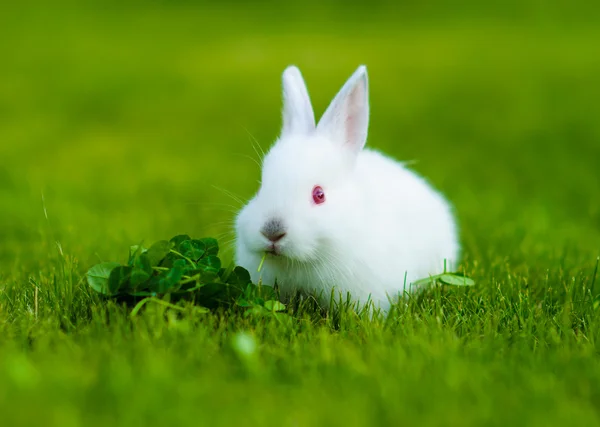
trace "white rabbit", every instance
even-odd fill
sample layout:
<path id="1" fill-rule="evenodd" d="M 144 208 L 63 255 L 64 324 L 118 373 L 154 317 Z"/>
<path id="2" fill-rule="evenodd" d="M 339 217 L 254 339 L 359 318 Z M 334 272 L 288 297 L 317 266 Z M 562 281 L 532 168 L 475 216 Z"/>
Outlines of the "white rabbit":
<path id="1" fill-rule="evenodd" d="M 236 219 L 236 263 L 248 269 L 255 284 L 261 277 L 263 283 L 273 285 L 276 281 L 283 296 L 297 289 L 316 291 L 326 307 L 333 289 L 345 299 L 348 291 L 355 302 L 363 303 L 370 299 L 385 311 L 405 290 L 409 291 L 411 281 L 443 272 L 445 261 L 448 269 L 455 267 L 459 254 L 457 227 L 451 208 L 444 198 L 422 178 L 398 162 L 370 149 L 363 149 L 367 138 L 369 113 L 367 68 L 361 65 L 337 94 L 316 126 L 310 99 L 300 71 L 294 66 L 289 66 L 283 73 L 283 124 L 280 137 L 263 159 L 261 185 L 258 192 L 239 213 Z M 266 251 L 268 253 L 260 273 L 257 269 Z"/>

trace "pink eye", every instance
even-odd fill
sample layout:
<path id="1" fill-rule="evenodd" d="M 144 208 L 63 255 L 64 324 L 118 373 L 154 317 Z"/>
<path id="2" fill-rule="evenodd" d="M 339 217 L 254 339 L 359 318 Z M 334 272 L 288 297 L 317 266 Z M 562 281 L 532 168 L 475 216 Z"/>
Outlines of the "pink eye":
<path id="1" fill-rule="evenodd" d="M 321 204 L 325 202 L 325 194 L 323 190 L 320 186 L 315 186 L 313 189 L 312 194 L 313 200 L 315 204 Z"/>

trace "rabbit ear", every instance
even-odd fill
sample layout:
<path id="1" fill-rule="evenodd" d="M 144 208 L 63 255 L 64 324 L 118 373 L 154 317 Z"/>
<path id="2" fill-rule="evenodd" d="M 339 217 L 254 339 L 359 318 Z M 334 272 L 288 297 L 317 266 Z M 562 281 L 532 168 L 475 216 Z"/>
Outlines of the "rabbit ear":
<path id="1" fill-rule="evenodd" d="M 368 78 L 366 66 L 361 65 L 348 80 L 333 100 L 323 115 L 317 126 L 317 131 L 325 135 L 334 141 L 345 145 L 357 152 L 363 148 L 366 142 L 368 130 L 369 114 L 368 85 Z"/>
<path id="2" fill-rule="evenodd" d="M 307 89 L 300 71 L 296 66 L 288 66 L 284 71 L 282 75 L 283 103 L 282 122 L 282 135 L 293 133 L 307 133 L 315 130 L 315 120 L 313 110 Z"/>

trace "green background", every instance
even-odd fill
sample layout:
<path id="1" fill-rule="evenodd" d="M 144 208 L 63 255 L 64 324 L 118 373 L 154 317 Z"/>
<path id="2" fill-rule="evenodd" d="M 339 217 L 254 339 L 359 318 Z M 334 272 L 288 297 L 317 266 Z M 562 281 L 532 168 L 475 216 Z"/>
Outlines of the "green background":
<path id="1" fill-rule="evenodd" d="M 591 301 L 600 290 L 590 290 L 600 243 L 600 10 L 593 2 L 521 1 L 456 3 L 438 0 L 430 2 L 303 2 L 298 4 L 271 2 L 28 2 L 0 5 L 0 421 L 2 425 L 212 425 L 232 423 L 287 425 L 345 424 L 496 425 L 599 424 L 600 374 L 596 344 L 599 322 Z M 390 325 L 348 317 L 341 323 L 313 317 L 290 327 L 226 314 L 166 320 L 151 312 L 132 324 L 121 309 L 91 296 L 81 275 L 99 260 L 125 260 L 128 245 L 167 238 L 179 233 L 220 237 L 227 258 L 231 258 L 232 221 L 240 203 L 255 192 L 259 175 L 253 141 L 267 150 L 280 127 L 280 74 L 292 62 L 302 69 L 318 117 L 358 64 L 369 66 L 371 120 L 368 144 L 402 160 L 410 160 L 454 205 L 461 228 L 465 269 L 479 284 L 475 291 L 446 295 L 434 292 Z M 244 360 L 228 343 L 234 331 L 249 330 L 259 346 L 256 355 Z"/>

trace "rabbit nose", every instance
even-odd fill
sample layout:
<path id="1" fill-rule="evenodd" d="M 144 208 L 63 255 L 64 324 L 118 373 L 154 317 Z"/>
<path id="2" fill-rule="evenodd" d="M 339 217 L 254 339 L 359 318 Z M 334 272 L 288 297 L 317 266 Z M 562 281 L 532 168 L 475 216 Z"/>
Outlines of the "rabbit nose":
<path id="1" fill-rule="evenodd" d="M 274 243 L 282 239 L 286 234 L 286 232 L 282 221 L 278 219 L 270 219 L 264 226 L 261 231 L 261 235 L 262 234 L 270 241 Z"/>
<path id="2" fill-rule="evenodd" d="M 262 232 L 263 235 L 270 241 L 274 243 L 277 242 L 283 238 L 286 234 L 287 233 L 283 232 L 276 234 L 269 235 Z"/>

